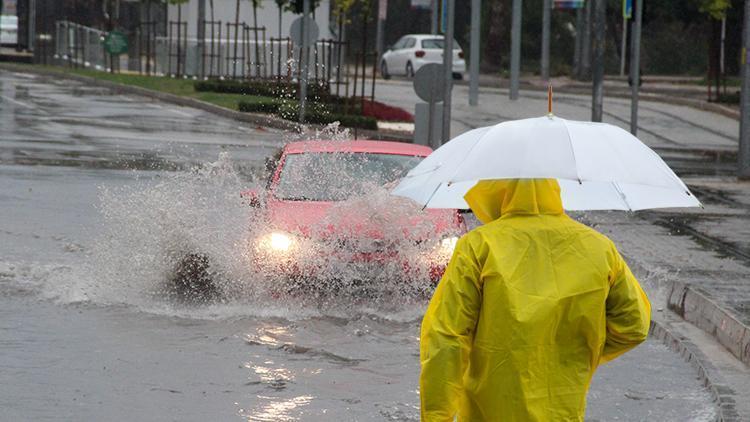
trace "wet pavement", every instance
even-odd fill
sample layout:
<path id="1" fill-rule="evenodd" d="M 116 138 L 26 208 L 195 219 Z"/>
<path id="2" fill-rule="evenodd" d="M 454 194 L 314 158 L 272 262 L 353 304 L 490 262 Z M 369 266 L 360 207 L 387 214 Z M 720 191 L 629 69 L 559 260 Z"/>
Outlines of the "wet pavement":
<path id="1" fill-rule="evenodd" d="M 0 420 L 90 420 L 113 419 L 181 420 L 418 420 L 418 329 L 425 303 L 395 302 L 384 308 L 366 305 L 318 307 L 248 295 L 201 307 L 185 306 L 155 294 L 166 275 L 144 259 L 170 237 L 188 236 L 193 228 L 216 227 L 220 235 L 201 238 L 203 242 L 227 243 L 243 216 L 236 193 L 249 186 L 266 158 L 291 135 L 264 128 L 250 128 L 197 110 L 161 104 L 130 96 L 112 96 L 105 90 L 69 82 L 0 71 L 0 347 L 4 350 L 0 357 Z M 710 421 L 717 413 L 691 366 L 656 341 L 651 341 L 598 371 L 589 395 L 588 420 Z M 211 192 L 193 202 L 184 200 L 192 183 Z M 190 170 L 196 163 L 210 169 L 209 176 Z M 221 172 L 229 165 L 232 178 Z"/>

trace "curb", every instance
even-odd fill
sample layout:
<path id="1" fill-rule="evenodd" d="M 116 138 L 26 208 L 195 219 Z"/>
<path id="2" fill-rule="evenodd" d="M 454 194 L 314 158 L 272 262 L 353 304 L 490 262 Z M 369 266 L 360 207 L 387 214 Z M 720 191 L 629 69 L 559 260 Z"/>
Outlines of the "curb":
<path id="1" fill-rule="evenodd" d="M 711 335 L 737 358 L 745 364 L 750 366 L 750 328 L 725 309 L 721 307 L 704 293 L 685 283 L 673 281 L 668 292 L 667 306 L 685 320 L 702 329 Z"/>
<path id="2" fill-rule="evenodd" d="M 739 120 L 740 114 L 739 110 L 719 104 L 697 99 L 686 98 L 686 95 L 692 95 L 693 91 L 667 90 L 658 88 L 652 91 L 646 90 L 641 90 L 639 96 L 641 100 L 659 102 L 674 105 L 679 105 L 686 106 L 700 110 L 716 113 L 732 119 Z M 555 87 L 555 92 L 562 93 L 580 95 L 590 95 L 591 91 L 591 87 L 583 85 L 576 85 L 572 84 Z M 611 97 L 629 99 L 631 94 L 618 87 L 610 87 L 604 86 L 605 95 Z M 539 86 L 533 83 L 526 81 L 521 81 L 521 89 L 530 91 L 547 92 L 547 86 Z M 507 82 L 491 85 L 492 87 L 509 88 L 509 84 Z M 468 85 L 468 81 L 464 81 L 464 84 Z"/>
<path id="3" fill-rule="evenodd" d="M 302 132 L 304 127 L 323 129 L 324 125 L 302 125 L 298 123 L 264 114 L 241 112 L 222 107 L 193 98 L 180 96 L 168 93 L 161 92 L 130 85 L 126 85 L 86 76 L 67 73 L 51 69 L 16 65 L 7 63 L 0 63 L 0 70 L 12 71 L 22 73 L 31 73 L 73 80 L 92 86 L 107 88 L 118 94 L 126 94 L 137 95 L 177 105 L 199 109 L 226 118 L 265 127 Z M 398 133 L 352 128 L 346 128 L 353 132 L 355 139 L 363 136 L 368 139 L 407 142 L 411 142 L 411 136 L 406 136 Z"/>
<path id="4" fill-rule="evenodd" d="M 649 336 L 660 340 L 673 351 L 677 353 L 696 370 L 701 382 L 709 391 L 717 407 L 716 422 L 738 422 L 742 420 L 735 406 L 734 391 L 723 383 L 721 377 L 705 355 L 700 351 L 696 345 L 685 338 L 676 335 L 663 323 L 652 321 Z"/>
<path id="5" fill-rule="evenodd" d="M 677 334 L 670 329 L 668 321 L 655 321 L 652 318 L 649 336 L 660 340 L 673 351 L 677 353 L 694 368 L 701 382 L 708 390 L 717 406 L 716 422 L 738 422 L 743 420 L 736 409 L 734 390 L 726 384 L 719 371 L 711 364 L 709 359 L 694 343 L 684 336 Z M 733 350 L 724 343 L 716 330 L 707 329 L 707 325 L 698 325 L 695 305 L 700 301 L 702 305 L 700 309 L 716 315 L 723 314 L 728 316 L 741 325 L 737 320 L 732 317 L 715 303 L 702 294 L 697 292 L 691 287 L 681 282 L 671 281 L 666 284 L 667 302 L 667 308 L 678 314 L 681 318 L 706 332 L 737 357 Z M 645 277 L 649 272 L 639 261 L 625 257 L 632 271 L 637 274 L 639 278 Z M 726 335 L 725 339 L 732 338 Z"/>

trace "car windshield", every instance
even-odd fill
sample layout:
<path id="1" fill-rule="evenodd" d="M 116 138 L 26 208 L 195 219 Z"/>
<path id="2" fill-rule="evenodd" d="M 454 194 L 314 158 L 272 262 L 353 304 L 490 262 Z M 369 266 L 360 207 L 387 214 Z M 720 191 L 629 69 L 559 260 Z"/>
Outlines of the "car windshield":
<path id="1" fill-rule="evenodd" d="M 444 49 L 444 39 L 425 39 L 421 41 L 422 49 Z M 455 50 L 461 50 L 461 48 L 454 39 L 453 48 Z"/>
<path id="2" fill-rule="evenodd" d="M 352 196 L 361 195 L 376 187 L 382 186 L 400 179 L 425 157 L 377 153 L 321 152 L 317 153 L 291 154 L 287 155 L 274 193 L 277 198 L 285 200 L 340 201 L 345 200 Z"/>

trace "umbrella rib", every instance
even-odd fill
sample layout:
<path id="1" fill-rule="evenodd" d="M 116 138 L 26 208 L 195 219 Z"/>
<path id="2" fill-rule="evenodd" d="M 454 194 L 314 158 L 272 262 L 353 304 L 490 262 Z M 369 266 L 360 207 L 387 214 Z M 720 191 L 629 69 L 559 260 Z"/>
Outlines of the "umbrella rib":
<path id="1" fill-rule="evenodd" d="M 619 195 L 621 199 L 625 205 L 627 207 L 628 211 L 633 212 L 633 210 L 628 201 L 626 196 L 617 182 L 613 181 L 612 184 Z"/>
<path id="2" fill-rule="evenodd" d="M 565 119 L 560 119 L 564 125 L 569 142 L 570 147 L 572 156 L 573 158 L 574 164 L 577 180 L 579 184 L 582 184 L 582 182 L 577 165 L 577 161 L 574 147 L 573 146 L 572 137 L 569 128 Z"/>
<path id="3" fill-rule="evenodd" d="M 427 200 L 422 208 L 422 211 L 424 211 L 436 193 L 438 189 L 442 186 L 442 183 L 438 183 L 436 188 L 434 190 L 430 196 Z"/>
<path id="4" fill-rule="evenodd" d="M 456 167 L 456 169 L 452 175 L 447 181 L 449 185 L 452 183 L 452 180 L 459 171 L 464 162 L 466 161 L 473 150 L 482 140 L 491 129 L 503 123 L 501 123 L 496 125 L 488 127 L 488 130 L 483 133 L 476 141 L 467 152 L 463 159 Z M 433 197 L 436 191 L 437 191 L 437 188 L 433 193 Z M 431 195 L 430 199 L 432 198 Z"/>

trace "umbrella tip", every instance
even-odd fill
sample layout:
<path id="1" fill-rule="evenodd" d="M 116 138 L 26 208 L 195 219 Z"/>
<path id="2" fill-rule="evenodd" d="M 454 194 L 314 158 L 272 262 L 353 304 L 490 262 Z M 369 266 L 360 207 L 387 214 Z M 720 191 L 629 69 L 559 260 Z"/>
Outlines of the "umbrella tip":
<path id="1" fill-rule="evenodd" d="M 548 85 L 548 116 L 550 117 L 554 116 L 553 111 L 553 94 L 551 81 Z"/>

